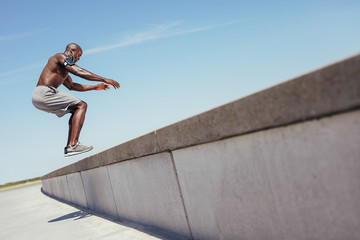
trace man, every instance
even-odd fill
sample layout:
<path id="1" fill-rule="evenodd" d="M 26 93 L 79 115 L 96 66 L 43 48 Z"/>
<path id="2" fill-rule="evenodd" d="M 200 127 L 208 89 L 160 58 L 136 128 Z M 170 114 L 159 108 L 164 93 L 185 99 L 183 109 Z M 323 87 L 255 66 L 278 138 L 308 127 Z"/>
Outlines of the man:
<path id="1" fill-rule="evenodd" d="M 83 125 L 87 108 L 87 104 L 83 101 L 65 92 L 60 91 L 57 89 L 62 83 L 70 90 L 80 91 L 99 90 L 106 90 L 110 88 L 110 85 L 117 89 L 120 87 L 119 83 L 111 79 L 104 78 L 94 74 L 80 67 L 75 64 L 80 58 L 82 54 L 82 50 L 79 45 L 72 43 L 67 45 L 66 49 L 64 53 L 58 53 L 49 58 L 48 62 L 41 74 L 36 88 L 33 93 L 32 100 L 34 106 L 39 109 L 46 112 L 53 113 L 60 117 L 68 113 L 72 114 L 69 121 L 69 129 L 67 145 L 64 150 L 65 157 L 86 152 L 92 150 L 93 146 L 87 146 L 82 144 L 78 141 L 81 129 Z M 69 75 L 69 72 L 86 80 L 104 82 L 97 85 L 85 85 L 74 83 Z"/>

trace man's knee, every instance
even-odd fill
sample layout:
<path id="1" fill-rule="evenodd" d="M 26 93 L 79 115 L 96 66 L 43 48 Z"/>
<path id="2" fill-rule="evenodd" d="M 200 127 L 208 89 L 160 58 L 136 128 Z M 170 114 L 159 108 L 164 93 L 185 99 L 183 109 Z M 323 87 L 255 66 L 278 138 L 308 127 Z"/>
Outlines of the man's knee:
<path id="1" fill-rule="evenodd" d="M 72 111 L 72 112 L 76 112 L 75 111 L 80 109 L 81 110 L 85 110 L 86 112 L 87 108 L 87 103 L 83 101 L 80 101 L 78 104 L 74 105 L 70 108 Z"/>
<path id="2" fill-rule="evenodd" d="M 78 103 L 78 107 L 83 109 L 86 110 L 87 108 L 87 103 L 83 101 L 81 101 Z"/>

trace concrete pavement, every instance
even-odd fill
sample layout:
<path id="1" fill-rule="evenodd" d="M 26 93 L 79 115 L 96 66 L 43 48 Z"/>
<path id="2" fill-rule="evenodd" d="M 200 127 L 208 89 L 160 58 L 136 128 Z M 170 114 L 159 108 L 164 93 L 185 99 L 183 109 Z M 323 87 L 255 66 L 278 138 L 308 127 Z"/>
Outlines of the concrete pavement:
<path id="1" fill-rule="evenodd" d="M 7 240 L 20 240 L 37 239 L 68 240 L 77 239 L 75 240 L 90 239 L 108 240 L 115 239 L 137 239 L 142 240 L 171 239 L 157 236 L 157 237 L 136 229 L 125 226 L 88 213 L 48 197 L 41 193 L 41 182 L 22 187 L 5 190 L 0 191 L 0 239 Z"/>

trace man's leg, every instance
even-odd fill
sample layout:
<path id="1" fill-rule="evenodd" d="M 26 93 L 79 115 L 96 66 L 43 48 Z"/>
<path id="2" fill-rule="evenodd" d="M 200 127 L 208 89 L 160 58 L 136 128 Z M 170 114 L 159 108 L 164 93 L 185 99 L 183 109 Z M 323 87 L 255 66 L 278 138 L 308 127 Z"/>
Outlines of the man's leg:
<path id="1" fill-rule="evenodd" d="M 73 112 L 72 115 L 69 120 L 69 133 L 67 146 L 75 146 L 78 141 L 80 133 L 81 130 L 85 119 L 86 109 L 87 111 L 87 104 L 82 101 L 72 107 Z"/>
<path id="2" fill-rule="evenodd" d="M 87 104 L 82 101 L 77 104 L 71 108 L 72 114 L 72 115 L 69 120 L 69 129 L 68 144 L 65 148 L 64 151 L 65 157 L 74 155 L 86 152 L 91 150 L 94 148 L 91 146 L 86 146 L 79 143 L 78 141 L 81 129 L 83 125 L 87 108 Z"/>
<path id="3" fill-rule="evenodd" d="M 73 117 L 73 113 L 72 111 L 71 116 L 69 120 L 69 124 L 68 139 L 66 147 L 67 146 L 71 145 L 70 144 L 71 135 L 72 131 L 72 123 Z"/>

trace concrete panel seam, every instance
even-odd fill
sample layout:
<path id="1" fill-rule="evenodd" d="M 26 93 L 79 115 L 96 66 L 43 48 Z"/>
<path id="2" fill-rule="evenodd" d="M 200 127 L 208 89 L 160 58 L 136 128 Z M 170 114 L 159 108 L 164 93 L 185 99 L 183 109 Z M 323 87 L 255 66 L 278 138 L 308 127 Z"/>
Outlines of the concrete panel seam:
<path id="1" fill-rule="evenodd" d="M 68 174 L 65 175 L 67 184 L 69 191 L 71 202 L 73 202 L 74 204 L 74 200 L 71 192 L 70 189 L 68 178 Z"/>
<path id="2" fill-rule="evenodd" d="M 157 132 L 157 130 L 155 130 L 154 133 L 154 135 L 156 143 L 157 152 L 162 152 L 160 150 L 161 148 L 159 144 Z"/>
<path id="3" fill-rule="evenodd" d="M 89 205 L 88 198 L 85 187 L 84 186 L 83 178 L 82 173 L 83 172 L 79 172 L 80 174 L 81 181 L 85 196 L 86 204 L 86 205 L 89 210 Z"/>
<path id="4" fill-rule="evenodd" d="M 169 151 L 170 156 L 174 171 L 177 184 L 181 200 L 183 207 L 186 220 L 189 230 L 191 239 L 195 239 L 193 237 L 192 230 L 190 225 L 186 208 L 180 184 L 178 177 L 177 171 L 174 159 L 172 152 L 173 151 Z"/>
<path id="5" fill-rule="evenodd" d="M 111 180 L 108 168 L 108 166 L 106 166 L 106 169 L 108 177 L 110 183 L 111 191 L 114 201 L 116 209 L 118 219 L 120 215 L 119 213 L 118 206 L 117 206 L 115 197 L 113 189 L 113 184 Z"/>

